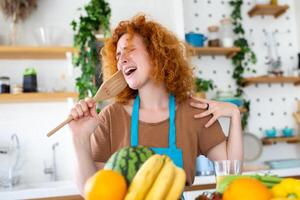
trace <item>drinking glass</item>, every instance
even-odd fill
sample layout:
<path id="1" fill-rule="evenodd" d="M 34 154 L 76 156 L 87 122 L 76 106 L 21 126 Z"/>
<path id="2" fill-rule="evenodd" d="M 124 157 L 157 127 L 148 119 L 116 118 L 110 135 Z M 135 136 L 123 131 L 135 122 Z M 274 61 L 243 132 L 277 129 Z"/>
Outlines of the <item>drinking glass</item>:
<path id="1" fill-rule="evenodd" d="M 218 189 L 218 187 L 221 182 L 226 176 L 230 175 L 234 175 L 241 174 L 241 172 L 242 162 L 239 160 L 220 160 L 218 161 L 214 161 L 214 166 L 216 181 L 216 189 Z"/>

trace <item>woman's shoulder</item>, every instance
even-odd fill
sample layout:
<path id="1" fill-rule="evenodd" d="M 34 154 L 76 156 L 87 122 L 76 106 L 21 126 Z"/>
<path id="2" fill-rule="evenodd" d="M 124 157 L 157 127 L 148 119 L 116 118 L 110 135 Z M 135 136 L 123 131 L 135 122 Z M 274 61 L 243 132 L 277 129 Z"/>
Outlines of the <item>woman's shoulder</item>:
<path id="1" fill-rule="evenodd" d="M 119 114 L 123 109 L 123 105 L 120 103 L 116 102 L 112 102 L 112 103 L 107 104 L 101 108 L 101 110 L 99 114 L 103 116 L 106 116 L 115 114 Z"/>
<path id="2" fill-rule="evenodd" d="M 192 106 L 191 107 L 191 103 L 199 103 L 201 102 L 196 99 L 191 97 L 188 97 L 179 104 L 180 108 L 191 112 L 197 112 L 197 113 L 205 111 L 204 109 L 196 108 Z"/>

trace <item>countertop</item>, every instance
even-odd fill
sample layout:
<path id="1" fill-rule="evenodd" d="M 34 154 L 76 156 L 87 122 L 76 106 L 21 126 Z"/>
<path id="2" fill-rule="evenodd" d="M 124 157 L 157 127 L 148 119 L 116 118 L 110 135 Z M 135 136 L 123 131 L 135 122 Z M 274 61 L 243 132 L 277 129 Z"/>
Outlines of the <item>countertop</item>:
<path id="1" fill-rule="evenodd" d="M 33 183 L 29 184 L 21 184 L 15 187 L 11 188 L 0 188 L 0 200 L 26 199 L 43 198 L 50 197 L 67 196 L 74 195 L 78 195 L 79 193 L 75 183 L 71 181 L 58 181 L 54 182 Z M 281 169 L 275 170 L 266 170 L 258 171 L 243 173 L 244 174 L 251 174 L 256 173 L 263 174 L 268 173 L 280 176 L 280 177 L 295 176 L 300 176 L 300 167 L 298 168 Z M 196 176 L 195 180 L 193 185 L 202 185 L 211 184 L 215 183 L 215 176 Z"/>

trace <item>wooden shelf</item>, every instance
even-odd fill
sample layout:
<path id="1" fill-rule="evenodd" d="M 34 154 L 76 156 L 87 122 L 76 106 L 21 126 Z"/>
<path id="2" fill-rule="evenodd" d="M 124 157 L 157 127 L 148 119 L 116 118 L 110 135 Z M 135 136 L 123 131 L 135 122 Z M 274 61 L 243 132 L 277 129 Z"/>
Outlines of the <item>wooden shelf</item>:
<path id="1" fill-rule="evenodd" d="M 252 17 L 256 15 L 272 15 L 276 18 L 280 16 L 281 15 L 286 12 L 286 10 L 290 7 L 287 5 L 274 5 L 268 4 L 262 5 L 264 4 L 257 4 L 259 5 L 255 5 L 248 13 L 249 16 Z"/>
<path id="2" fill-rule="evenodd" d="M 230 59 L 232 57 L 241 50 L 240 49 L 239 47 L 226 48 L 220 47 L 195 47 L 188 45 L 187 44 L 188 51 L 191 56 L 200 55 L 223 55 Z"/>
<path id="3" fill-rule="evenodd" d="M 78 98 L 78 93 L 72 92 L 57 92 L 53 93 L 30 93 L 10 94 L 0 94 L 0 103 L 6 102 L 4 103 L 17 102 L 38 102 L 43 101 L 41 102 L 58 101 L 62 101 L 67 99 L 68 98 L 74 98 L 74 99 Z"/>
<path id="4" fill-rule="evenodd" d="M 299 85 L 300 83 L 300 77 L 290 77 L 276 76 L 278 77 L 270 76 L 260 76 L 256 77 L 245 78 L 242 80 L 242 84 L 243 86 L 247 86 L 252 84 L 265 83 L 293 83 L 295 85 Z"/>
<path id="5" fill-rule="evenodd" d="M 75 48 L 71 47 L 44 47 L 24 46 L 0 46 L 0 59 L 66 59 L 66 53 L 71 52 L 69 53 L 74 53 L 78 51 Z"/>
<path id="6" fill-rule="evenodd" d="M 298 134 L 297 136 L 289 137 L 283 137 L 267 138 L 262 138 L 262 142 L 264 145 L 268 145 L 273 144 L 280 142 L 293 143 L 299 143 L 300 141 L 300 137 Z"/>

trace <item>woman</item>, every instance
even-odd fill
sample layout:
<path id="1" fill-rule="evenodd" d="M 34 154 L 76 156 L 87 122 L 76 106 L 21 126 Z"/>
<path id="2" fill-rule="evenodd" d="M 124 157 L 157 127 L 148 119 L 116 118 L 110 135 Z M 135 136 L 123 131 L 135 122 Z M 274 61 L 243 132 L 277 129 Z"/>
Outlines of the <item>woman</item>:
<path id="1" fill-rule="evenodd" d="M 108 78 L 118 70 L 122 71 L 128 86 L 122 93 L 118 95 L 115 102 L 105 108 L 98 115 L 96 111 L 96 103 L 91 99 L 82 100 L 71 109 L 71 114 L 75 120 L 69 124 L 72 132 L 78 167 L 78 181 L 81 191 L 86 180 L 102 167 L 113 153 L 124 146 L 132 146 L 141 145 L 151 147 L 158 153 L 168 152 L 175 164 L 184 168 L 188 184 L 192 184 L 194 179 L 196 158 L 202 154 L 212 160 L 233 159 L 242 160 L 242 139 L 239 109 L 232 104 L 201 99 L 197 100 L 190 97 L 193 85 L 192 71 L 187 60 L 184 56 L 182 45 L 174 35 L 156 22 L 147 20 L 144 15 L 138 15 L 131 20 L 121 22 L 114 31 L 111 38 L 107 40 L 102 51 L 104 78 Z M 231 118 L 229 136 L 227 140 L 217 119 L 222 116 Z"/>

